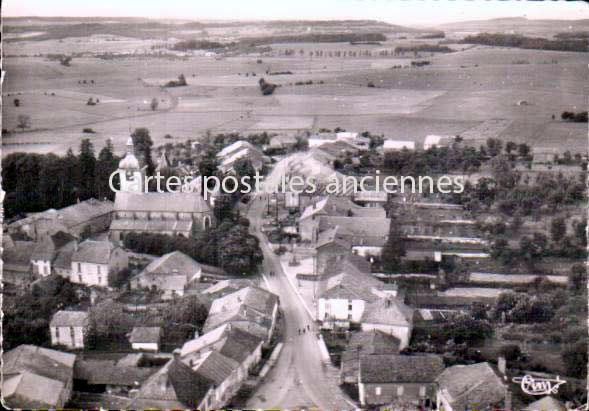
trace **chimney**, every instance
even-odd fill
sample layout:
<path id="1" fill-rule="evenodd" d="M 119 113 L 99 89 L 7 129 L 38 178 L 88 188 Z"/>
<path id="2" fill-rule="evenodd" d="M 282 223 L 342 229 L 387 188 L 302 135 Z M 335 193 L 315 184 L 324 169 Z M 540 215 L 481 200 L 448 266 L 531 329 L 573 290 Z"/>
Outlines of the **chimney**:
<path id="1" fill-rule="evenodd" d="M 499 356 L 498 359 L 498 369 L 502 376 L 505 376 L 506 374 L 506 360 L 504 356 Z"/>

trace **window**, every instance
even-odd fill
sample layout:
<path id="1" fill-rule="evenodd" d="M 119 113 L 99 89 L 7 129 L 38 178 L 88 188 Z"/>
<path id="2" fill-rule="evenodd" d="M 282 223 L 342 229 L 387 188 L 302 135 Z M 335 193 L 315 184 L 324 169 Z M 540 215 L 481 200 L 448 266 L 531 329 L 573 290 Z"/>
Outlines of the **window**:
<path id="1" fill-rule="evenodd" d="M 74 332 L 74 327 L 70 327 L 70 337 L 73 342 L 75 338 L 74 335 L 75 335 Z"/>
<path id="2" fill-rule="evenodd" d="M 101 273 L 101 267 L 99 264 L 97 267 L 97 272 L 99 276 Z"/>
<path id="3" fill-rule="evenodd" d="M 55 331 L 56 339 L 59 339 L 60 338 L 59 333 L 59 327 L 55 327 Z"/>
<path id="4" fill-rule="evenodd" d="M 380 396 L 381 394 L 381 387 L 379 386 L 375 388 L 375 395 Z"/>
<path id="5" fill-rule="evenodd" d="M 404 387 L 402 385 L 397 387 L 397 396 L 402 396 L 404 391 Z"/>
<path id="6" fill-rule="evenodd" d="M 83 282 L 82 275 L 80 274 L 78 275 L 79 283 L 82 283 Z"/>
<path id="7" fill-rule="evenodd" d="M 421 386 L 419 390 L 419 393 L 420 397 L 425 397 L 426 393 L 426 388 L 425 386 Z"/>
<path id="8" fill-rule="evenodd" d="M 100 276 L 98 276 L 97 280 L 98 278 L 98 284 L 101 284 L 102 282 L 102 277 Z"/>
<path id="9" fill-rule="evenodd" d="M 81 263 L 78 262 L 77 265 L 77 269 L 78 273 L 81 273 Z"/>

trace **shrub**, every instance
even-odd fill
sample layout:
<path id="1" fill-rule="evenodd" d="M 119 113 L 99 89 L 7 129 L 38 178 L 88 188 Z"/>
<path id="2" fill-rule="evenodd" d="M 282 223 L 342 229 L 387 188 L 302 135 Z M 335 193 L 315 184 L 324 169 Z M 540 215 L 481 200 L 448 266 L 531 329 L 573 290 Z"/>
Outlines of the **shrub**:
<path id="1" fill-rule="evenodd" d="M 95 131 L 91 128 L 83 128 L 83 133 L 95 133 Z"/>

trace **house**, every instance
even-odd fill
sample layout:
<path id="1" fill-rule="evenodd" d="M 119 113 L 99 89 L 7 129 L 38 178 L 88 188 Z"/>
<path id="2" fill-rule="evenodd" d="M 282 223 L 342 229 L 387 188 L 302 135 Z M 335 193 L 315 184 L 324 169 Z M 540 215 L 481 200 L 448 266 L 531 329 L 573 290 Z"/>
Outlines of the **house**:
<path id="1" fill-rule="evenodd" d="M 227 403 L 237 392 L 241 386 L 242 380 L 238 377 L 239 364 L 238 362 L 214 350 L 211 350 L 199 356 L 193 355 L 188 360 L 188 365 L 197 375 L 213 381 L 212 391 L 209 396 L 209 406 L 214 409 L 222 409 Z"/>
<path id="2" fill-rule="evenodd" d="M 527 405 L 522 411 L 566 411 L 567 407 L 563 403 L 556 399 L 550 396 L 546 396 L 542 398 Z"/>
<path id="3" fill-rule="evenodd" d="M 209 351 L 215 351 L 222 355 L 235 361 L 240 365 L 238 365 L 237 380 L 242 381 L 248 378 L 248 371 L 257 365 L 261 359 L 262 351 L 264 340 L 229 323 L 226 323 L 196 338 L 185 343 L 181 349 L 180 353 L 180 357 L 183 362 L 187 364 Z"/>
<path id="4" fill-rule="evenodd" d="M 408 150 L 415 150 L 415 141 L 403 141 L 387 139 L 383 142 L 382 150 L 386 152 L 389 151 L 400 151 L 405 149 Z"/>
<path id="5" fill-rule="evenodd" d="M 262 152 L 252 144 L 246 141 L 240 140 L 226 147 L 217 154 L 217 158 L 219 162 L 219 170 L 224 173 L 235 173 L 235 166 L 239 160 L 246 159 L 250 161 L 254 169 L 257 171 L 261 170 L 264 164 L 264 156 Z"/>
<path id="6" fill-rule="evenodd" d="M 341 354 L 340 377 L 340 383 L 357 384 L 358 380 L 359 365 L 360 357 L 367 355 L 399 354 L 400 340 L 393 336 L 381 331 L 376 330 L 366 332 L 362 331 L 353 333 L 347 345 L 346 350 Z"/>
<path id="7" fill-rule="evenodd" d="M 376 256 L 380 255 L 389 235 L 391 220 L 387 218 L 379 217 L 373 217 L 323 216 L 319 216 L 319 233 L 338 226 L 338 235 L 352 244 L 352 250 L 359 255 L 364 256 Z"/>
<path id="8" fill-rule="evenodd" d="M 160 369 L 146 380 L 126 408 L 131 409 L 188 409 L 211 410 L 210 399 L 213 393 L 213 381 L 195 373 L 192 369 L 177 358 L 173 358 Z"/>
<path id="9" fill-rule="evenodd" d="M 33 269 L 33 273 L 39 276 L 45 277 L 52 274 L 52 264 L 60 249 L 68 244 L 77 241 L 71 234 L 61 231 L 55 232 L 57 233 L 43 235 L 36 244 L 31 257 L 31 261 Z"/>
<path id="10" fill-rule="evenodd" d="M 284 134 L 280 134 L 272 137 L 271 136 L 269 144 L 265 148 L 265 150 L 290 150 L 297 145 L 297 137 L 293 135 Z"/>
<path id="11" fill-rule="evenodd" d="M 319 231 L 319 221 L 321 216 L 336 216 L 355 217 L 378 218 L 386 218 L 386 212 L 384 208 L 368 207 L 363 207 L 353 203 L 348 197 L 334 196 L 327 196 L 313 203 L 305 208 L 298 221 L 299 231 L 302 240 L 311 241 L 317 241 L 317 235 Z"/>
<path id="12" fill-rule="evenodd" d="M 146 288 L 163 292 L 162 299 L 170 299 L 176 296 L 183 296 L 188 285 L 192 282 L 198 282 L 202 274 L 202 268 L 200 264 L 187 255 L 179 251 L 175 251 L 164 255 L 154 260 L 142 271 L 134 277 L 130 279 L 130 285 L 132 289 L 139 289 Z"/>
<path id="13" fill-rule="evenodd" d="M 411 355 L 384 354 L 382 355 L 368 355 L 360 358 L 358 381 L 359 398 L 362 407 L 369 407 L 381 405 L 386 405 L 394 409 L 409 404 L 414 407 L 419 406 L 427 408 L 435 408 L 435 402 L 437 387 L 436 378 L 444 369 L 443 361 L 440 356 L 431 354 Z"/>
<path id="14" fill-rule="evenodd" d="M 29 284 L 35 280 L 31 261 L 31 257 L 36 246 L 35 242 L 29 241 L 13 241 L 8 234 L 4 234 L 3 238 L 2 271 L 2 284 L 10 284 L 21 287 Z"/>
<path id="15" fill-rule="evenodd" d="M 458 365 L 452 366 L 444 370 L 436 379 L 438 383 L 437 400 L 437 405 L 439 410 L 448 411 L 461 411 L 465 409 L 484 409 L 490 407 L 501 407 L 506 395 L 506 387 L 501 379 L 487 362 L 476 363 L 478 364 L 466 365 Z M 556 410 L 556 408 L 550 408 L 550 410 Z"/>
<path id="16" fill-rule="evenodd" d="M 128 254 L 121 248 L 108 241 L 101 241 L 87 240 L 79 244 L 71 259 L 71 267 L 70 282 L 79 283 L 91 286 L 93 285 L 107 287 L 115 280 L 118 273 L 128 267 Z"/>
<path id="17" fill-rule="evenodd" d="M 234 326 L 261 338 L 266 342 L 270 341 L 274 330 L 278 313 L 279 302 L 278 297 L 274 294 L 258 287 L 250 286 L 230 294 L 224 296 L 213 301 L 206 321 L 203 328 L 203 332 L 207 332 L 225 323 L 230 323 Z"/>
<path id="18" fill-rule="evenodd" d="M 189 237 L 195 232 L 207 230 L 216 223 L 212 209 L 199 192 L 148 192 L 144 186 L 146 180 L 145 176 L 146 166 L 141 166 L 136 156 L 133 141 L 131 137 L 127 143 L 127 153 L 120 163 L 117 171 L 120 181 L 120 190 L 116 193 L 112 221 L 109 228 L 111 240 L 120 241 L 129 233 L 154 233 Z"/>
<path id="19" fill-rule="evenodd" d="M 58 210 L 50 209 L 40 213 L 36 213 L 8 225 L 7 230 L 9 234 L 15 234 L 17 233 L 25 235 L 34 241 L 41 239 L 41 237 L 55 233 L 59 231 L 64 231 L 76 237 L 80 237 L 83 235 L 89 235 L 107 230 L 111 221 L 113 210 L 113 203 L 107 200 L 101 201 L 92 198 Z"/>
<path id="20" fill-rule="evenodd" d="M 368 303 L 363 312 L 360 320 L 362 331 L 369 331 L 378 330 L 394 336 L 400 340 L 400 350 L 408 347 L 413 327 L 413 309 L 407 306 L 398 298 L 389 297 L 380 299 Z"/>
<path id="21" fill-rule="evenodd" d="M 60 310 L 55 313 L 52 318 L 49 325 L 52 345 L 61 345 L 70 348 L 84 348 L 88 330 L 89 320 L 88 313 L 84 311 L 70 311 Z"/>
<path id="22" fill-rule="evenodd" d="M 254 281 L 250 279 L 244 278 L 233 279 L 223 280 L 216 283 L 208 287 L 201 292 L 208 297 L 213 300 L 227 295 L 237 291 L 244 288 L 255 285 Z"/>
<path id="23" fill-rule="evenodd" d="M 162 327 L 134 327 L 129 335 L 129 341 L 131 345 L 134 350 L 151 351 L 159 351 L 161 338 L 162 334 Z"/>
<path id="24" fill-rule="evenodd" d="M 370 275 L 370 264 L 362 257 L 355 255 L 349 255 L 330 260 L 323 275 L 325 279 L 318 285 L 317 318 L 323 328 L 349 327 L 351 323 L 359 324 L 367 304 L 378 300 L 384 295 L 382 290 L 388 286 Z"/>
<path id="25" fill-rule="evenodd" d="M 352 244 L 342 236 L 338 234 L 339 227 L 335 227 L 324 231 L 319 234 L 315 247 L 315 274 L 319 275 L 324 272 L 327 266 L 328 262 L 334 258 L 347 256 L 347 255 L 351 254 Z"/>
<path id="26" fill-rule="evenodd" d="M 56 409 L 63 408 L 71 397 L 73 381 L 73 369 L 76 355 L 30 345 L 21 345 L 11 350 L 3 353 L 2 360 L 2 393 L 3 405 L 15 409 L 39 409 L 43 408 Z"/>

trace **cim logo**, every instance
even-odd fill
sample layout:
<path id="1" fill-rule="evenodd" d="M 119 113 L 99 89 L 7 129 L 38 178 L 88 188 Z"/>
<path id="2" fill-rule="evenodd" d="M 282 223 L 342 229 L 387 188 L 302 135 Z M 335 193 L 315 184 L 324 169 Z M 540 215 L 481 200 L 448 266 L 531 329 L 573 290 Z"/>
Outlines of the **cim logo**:
<path id="1" fill-rule="evenodd" d="M 556 379 L 538 378 L 535 379 L 532 375 L 526 375 L 522 377 L 515 377 L 511 380 L 515 383 L 520 384 L 522 391 L 527 394 L 532 395 L 549 395 L 558 393 L 558 387 L 566 382 L 565 380 L 561 380 L 558 375 Z"/>

